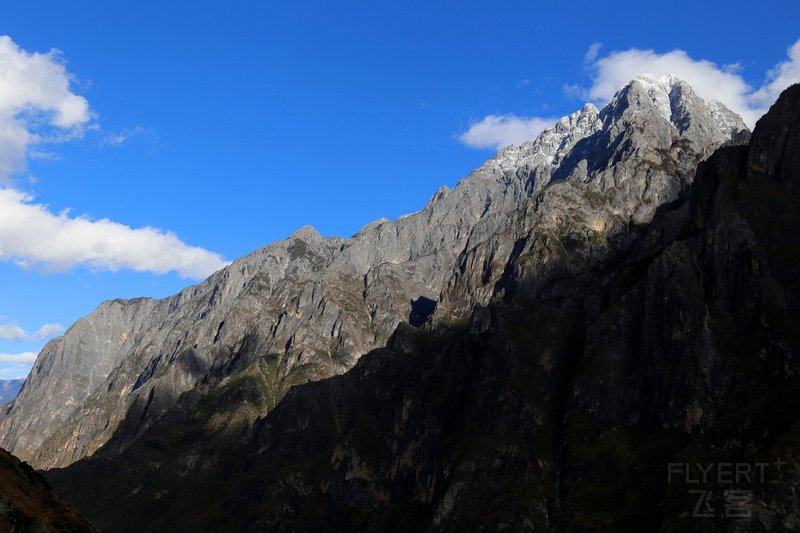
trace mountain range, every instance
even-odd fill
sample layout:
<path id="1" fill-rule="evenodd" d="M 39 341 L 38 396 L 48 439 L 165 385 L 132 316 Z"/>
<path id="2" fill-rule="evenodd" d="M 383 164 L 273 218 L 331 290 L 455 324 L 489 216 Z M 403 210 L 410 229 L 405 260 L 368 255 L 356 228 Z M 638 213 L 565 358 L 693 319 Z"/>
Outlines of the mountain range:
<path id="1" fill-rule="evenodd" d="M 15 398 L 21 389 L 25 381 L 24 379 L 14 379 L 10 380 L 0 380 L 0 405 L 9 402 Z"/>
<path id="2" fill-rule="evenodd" d="M 347 372 L 367 351 L 382 346 L 403 320 L 420 326 L 433 313 L 433 322 L 463 319 L 473 306 L 490 299 L 492 282 L 464 279 L 459 262 L 491 260 L 497 264 L 488 276 L 500 274 L 514 243 L 504 239 L 514 216 L 551 183 L 569 183 L 546 191 L 536 222 L 554 234 L 562 230 L 555 219 L 563 209 L 582 213 L 587 232 L 613 236 L 623 226 L 648 223 L 659 204 L 673 200 L 691 180 L 697 162 L 747 128 L 734 113 L 696 96 L 687 84 L 676 79 L 639 78 L 618 94 L 602 113 L 590 104 L 544 131 L 535 141 L 505 149 L 450 190 L 442 187 L 423 210 L 394 221 L 378 220 L 347 240 L 322 237 L 311 227 L 301 228 L 287 239 L 253 252 L 195 286 L 164 300 L 142 299 L 109 301 L 45 346 L 32 369 L 26 387 L 0 422 L 0 444 L 38 469 L 65 466 L 96 451 L 114 435 L 117 448 L 121 450 L 170 410 L 181 395 L 202 385 L 219 390 L 235 379 L 260 382 L 272 392 L 247 411 L 219 419 L 220 432 L 236 432 L 267 413 L 292 385 Z M 491 259 L 484 256 L 499 238 L 506 241 Z"/>
<path id="3" fill-rule="evenodd" d="M 99 526 L 108 531 L 237 530 L 390 530 L 539 529 L 790 530 L 800 524 L 794 493 L 800 474 L 796 467 L 738 484 L 707 482 L 708 504 L 721 510 L 726 489 L 750 493 L 750 516 L 702 522 L 695 517 L 689 476 L 672 478 L 680 465 L 788 463 L 797 448 L 798 241 L 800 87 L 789 88 L 750 135 L 740 118 L 719 103 L 703 99 L 679 78 L 640 76 L 623 88 L 602 111 L 590 104 L 545 130 L 536 140 L 503 150 L 451 189 L 441 188 L 422 210 L 394 221 L 376 220 L 349 239 L 323 237 L 309 227 L 238 260 L 201 283 L 165 300 L 141 299 L 108 301 L 43 348 L 22 391 L 0 419 L 0 445 L 44 472 L 56 490 Z"/>

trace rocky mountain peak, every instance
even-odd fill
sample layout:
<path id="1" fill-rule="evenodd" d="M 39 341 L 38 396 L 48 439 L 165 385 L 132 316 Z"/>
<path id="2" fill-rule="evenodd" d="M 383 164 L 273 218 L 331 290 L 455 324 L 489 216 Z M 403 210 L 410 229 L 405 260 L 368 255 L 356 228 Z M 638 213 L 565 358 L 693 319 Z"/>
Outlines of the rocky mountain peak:
<path id="1" fill-rule="evenodd" d="M 224 388 L 234 379 L 257 380 L 268 394 L 240 420 L 235 417 L 214 423 L 233 430 L 270 410 L 291 385 L 346 372 L 367 351 L 382 346 L 402 321 L 422 326 L 429 317 L 491 297 L 493 284 L 514 247 L 510 225 L 533 226 L 560 239 L 569 234 L 598 239 L 630 222 L 648 222 L 659 205 L 675 198 L 691 181 L 696 163 L 732 137 L 734 115 L 696 96 L 683 82 L 634 80 L 600 111 L 591 103 L 544 130 L 536 139 L 503 150 L 450 189 L 440 188 L 423 209 L 393 221 L 382 219 L 369 224 L 349 239 L 322 237 L 310 226 L 233 262 L 201 283 L 163 300 L 137 300 L 134 306 L 119 302 L 103 305 L 41 351 L 28 384 L 0 420 L 0 444 L 38 467 L 62 466 L 95 452 L 114 435 L 121 450 L 172 409 L 180 396 L 199 387 Z M 485 266 L 471 271 L 478 279 L 458 277 L 470 260 Z"/>
<path id="2" fill-rule="evenodd" d="M 800 175 L 795 171 L 800 165 L 800 127 L 797 122 L 796 117 L 800 116 L 800 84 L 795 84 L 786 90 L 782 96 L 773 106 L 770 111 L 771 121 L 759 120 L 753 135 L 752 143 L 757 149 L 750 152 L 748 168 L 752 178 L 772 179 L 796 191 L 800 189 Z"/>
<path id="3" fill-rule="evenodd" d="M 642 104 L 643 114 L 631 114 L 628 106 L 612 124 L 628 128 L 602 129 L 579 142 L 565 158 L 573 170 L 546 185 L 486 235 L 476 223 L 436 307 L 465 306 L 464 320 L 399 325 L 383 347 L 367 354 L 345 374 L 294 387 L 275 408 L 226 440 L 219 437 L 219 419 L 242 412 L 259 390 L 240 378 L 229 391 L 196 389 L 125 451 L 109 450 L 47 475 L 100 525 L 114 531 L 215 530 L 314 530 L 322 522 L 332 531 L 404 529 L 418 531 L 508 530 L 665 531 L 798 531 L 800 472 L 789 464 L 800 448 L 800 288 L 799 277 L 800 223 L 800 86 L 788 89 L 757 127 L 749 144 L 723 146 L 698 165 L 688 184 L 646 224 L 631 224 L 619 214 L 643 212 L 640 205 L 688 177 L 687 169 L 698 156 L 673 124 L 656 112 L 651 98 L 634 86 L 628 96 Z M 418 263 L 376 266 L 364 282 L 370 286 Z M 747 473 L 765 465 L 758 477 L 732 479 L 730 465 L 746 465 Z M 485 291 L 490 297 L 478 306 L 462 303 Z M 709 512 L 701 519 L 691 513 L 705 501 Z M 143 508 L 149 510 L 133 525 L 129 517 Z M 741 513 L 729 516 L 733 493 Z M 714 495 L 698 502 L 696 492 Z"/>
<path id="4" fill-rule="evenodd" d="M 556 123 L 542 131 L 536 138 L 518 145 L 511 145 L 501 150 L 481 168 L 501 173 L 524 166 L 535 167 L 555 166 L 566 155 L 576 142 L 599 130 L 602 126 L 597 107 L 591 103 L 586 103 L 582 109 L 560 119 Z"/>
<path id="5" fill-rule="evenodd" d="M 607 116 L 618 116 L 627 109 L 632 107 L 638 112 L 651 107 L 675 128 L 679 134 L 698 138 L 702 137 L 706 140 L 710 137 L 717 141 L 730 139 L 732 135 L 747 128 L 741 118 L 735 113 L 727 108 L 720 102 L 699 96 L 688 82 L 672 75 L 658 77 L 648 74 L 642 74 L 637 76 L 621 91 L 612 100 Z"/>
<path id="6" fill-rule="evenodd" d="M 312 225 L 307 225 L 300 228 L 294 232 L 289 236 L 289 239 L 297 239 L 307 241 L 316 241 L 322 238 L 319 233 Z"/>

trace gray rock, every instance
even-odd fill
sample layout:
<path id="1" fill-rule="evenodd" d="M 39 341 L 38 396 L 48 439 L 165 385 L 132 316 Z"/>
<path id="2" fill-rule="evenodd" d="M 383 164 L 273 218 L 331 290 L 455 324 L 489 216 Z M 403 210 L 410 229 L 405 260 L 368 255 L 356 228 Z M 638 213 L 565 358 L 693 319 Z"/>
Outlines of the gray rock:
<path id="1" fill-rule="evenodd" d="M 401 323 L 384 347 L 368 353 L 346 374 L 293 387 L 273 410 L 213 453 L 206 443 L 214 434 L 197 430 L 204 404 L 211 396 L 215 412 L 226 412 L 220 395 L 196 388 L 122 454 L 102 453 L 46 475 L 88 516 L 112 531 L 306 531 L 401 530 L 418 531 L 796 531 L 800 523 L 798 452 L 800 448 L 800 265 L 800 151 L 800 84 L 786 91 L 757 127 L 748 146 L 724 146 L 698 166 L 692 184 L 673 202 L 660 208 L 649 225 L 621 227 L 621 235 L 598 241 L 573 231 L 550 236 L 543 233 L 581 222 L 573 204 L 587 191 L 585 182 L 556 182 L 534 198 L 485 243 L 486 254 L 462 254 L 464 279 L 482 281 L 483 272 L 503 271 L 486 306 L 475 306 L 462 324 L 420 328 Z M 711 494 L 708 517 L 692 516 L 700 494 Z M 562 220 L 541 229 L 540 210 L 549 203 L 548 213 Z M 237 396 L 228 405 L 240 410 L 246 402 Z M 130 515 L 144 508 L 142 519 L 131 525 Z M 512 242 L 509 263 L 499 264 Z"/>
<path id="2" fill-rule="evenodd" d="M 674 200 L 691 182 L 696 163 L 745 128 L 740 119 L 717 103 L 702 100 L 683 82 L 673 78 L 640 78 L 628 84 L 602 112 L 590 104 L 544 131 L 536 140 L 504 149 L 451 189 L 441 188 L 421 211 L 392 221 L 380 220 L 369 224 L 349 239 L 325 238 L 309 227 L 236 261 L 199 284 L 163 300 L 143 299 L 107 302 L 41 351 L 25 388 L 0 421 L 0 444 L 38 468 L 64 466 L 96 452 L 116 433 L 115 450 L 123 450 L 173 407 L 181 395 L 204 384 L 225 379 L 259 361 L 269 361 L 270 405 L 249 411 L 245 418 L 251 422 L 278 401 L 290 384 L 329 377 L 349 370 L 367 351 L 384 345 L 400 322 L 424 323 L 437 303 L 429 324 L 465 320 L 474 305 L 488 302 L 511 257 L 522 253 L 537 257 L 536 269 L 547 268 L 548 261 L 562 253 L 605 254 L 614 249 L 603 244 L 627 226 L 647 223 L 661 204 Z M 598 246 L 573 246 L 572 241 Z"/>

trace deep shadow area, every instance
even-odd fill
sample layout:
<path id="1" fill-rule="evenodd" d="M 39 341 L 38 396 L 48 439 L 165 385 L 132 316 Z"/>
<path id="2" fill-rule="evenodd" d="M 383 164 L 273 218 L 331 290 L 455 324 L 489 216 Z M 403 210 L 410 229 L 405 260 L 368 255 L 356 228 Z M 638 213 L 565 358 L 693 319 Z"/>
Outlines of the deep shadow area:
<path id="1" fill-rule="evenodd" d="M 411 310 L 408 321 L 410 325 L 417 327 L 422 326 L 434 312 L 436 308 L 436 301 L 421 295 L 418 299 L 411 301 Z"/>
<path id="2" fill-rule="evenodd" d="M 0 449 L 0 531 L 7 533 L 46 532 L 81 533 L 99 533 L 97 529 L 74 509 L 56 496 L 43 477 L 28 465 L 4 450 Z"/>

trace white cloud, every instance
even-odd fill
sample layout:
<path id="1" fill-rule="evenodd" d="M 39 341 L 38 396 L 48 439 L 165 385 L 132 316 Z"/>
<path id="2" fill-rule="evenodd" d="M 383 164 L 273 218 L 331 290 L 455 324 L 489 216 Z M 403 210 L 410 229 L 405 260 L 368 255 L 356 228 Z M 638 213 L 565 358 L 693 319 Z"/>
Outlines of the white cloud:
<path id="1" fill-rule="evenodd" d="M 6 182 L 11 175 L 25 169 L 30 147 L 41 142 L 56 142 L 81 135 L 84 126 L 91 120 L 91 113 L 86 99 L 70 91 L 71 78 L 58 51 L 52 50 L 46 53 L 28 53 L 15 44 L 9 36 L 0 36 L 0 182 Z"/>
<path id="2" fill-rule="evenodd" d="M 588 89 L 576 84 L 563 85 L 566 96 L 591 100 L 599 104 L 607 103 L 615 93 L 639 74 L 651 74 L 657 76 L 672 74 L 688 82 L 700 96 L 719 101 L 740 115 L 751 129 L 785 88 L 800 81 L 800 39 L 787 50 L 788 58 L 774 67 L 766 76 L 766 82 L 760 87 L 754 88 L 745 81 L 741 74 L 742 67 L 738 63 L 720 66 L 710 61 L 694 59 L 681 49 L 659 54 L 652 50 L 633 49 L 612 52 L 603 57 L 599 56 L 602 43 L 596 42 L 589 46 L 584 57 L 593 81 Z M 555 119 L 535 117 L 524 117 L 508 114 L 504 115 L 489 115 L 471 125 L 467 131 L 457 137 L 461 142 L 471 147 L 499 149 L 510 144 L 517 144 L 532 139 Z"/>
<path id="3" fill-rule="evenodd" d="M 591 62 L 592 86 L 584 91 L 583 96 L 598 103 L 606 102 L 635 76 L 639 74 L 651 74 L 657 76 L 672 74 L 688 82 L 700 96 L 720 101 L 732 110 L 740 114 L 747 125 L 752 128 L 758 118 L 765 113 L 781 92 L 791 84 L 800 82 L 800 39 L 788 49 L 788 59 L 778 65 L 768 73 L 767 81 L 762 87 L 755 89 L 748 84 L 741 75 L 741 67 L 737 64 L 720 66 L 710 61 L 693 59 L 684 50 L 675 50 L 660 54 L 650 50 L 631 49 L 613 52 L 597 60 L 597 51 L 592 44 L 587 53 L 587 58 L 594 56 Z"/>
<path id="4" fill-rule="evenodd" d="M 649 50 L 630 49 L 625 51 L 614 52 L 595 61 L 591 67 L 593 71 L 593 83 L 585 95 L 594 102 L 606 102 L 635 76 L 639 74 L 650 74 L 657 76 L 672 74 L 688 82 L 699 95 L 721 101 L 733 110 L 740 114 L 748 125 L 752 126 L 754 116 L 748 105 L 746 96 L 751 89 L 741 76 L 731 71 L 726 71 L 710 61 L 692 59 L 685 51 L 675 50 L 662 54 Z"/>
<path id="5" fill-rule="evenodd" d="M 123 145 L 134 136 L 139 132 L 135 129 L 131 130 L 125 130 L 117 132 L 111 132 L 107 133 L 103 139 L 102 143 L 103 145 L 112 146 L 118 147 Z"/>
<path id="6" fill-rule="evenodd" d="M 92 115 L 87 100 L 71 91 L 70 84 L 72 79 L 59 52 L 55 50 L 44 53 L 27 53 L 6 36 L 0 36 L 0 260 L 12 260 L 21 266 L 38 265 L 51 270 L 66 270 L 78 265 L 85 265 L 91 268 L 114 270 L 124 268 L 161 274 L 172 271 L 189 278 L 201 278 L 226 265 L 220 256 L 201 248 L 188 246 L 172 233 L 149 227 L 134 229 L 107 219 L 91 220 L 85 217 L 70 217 L 67 212 L 52 214 L 45 205 L 32 203 L 33 198 L 9 185 L 12 176 L 26 169 L 28 159 L 55 156 L 39 148 L 44 143 L 62 142 L 80 137 L 89 125 Z M 153 134 L 140 126 L 106 136 L 106 144 L 121 145 L 133 137 Z"/>
<path id="7" fill-rule="evenodd" d="M 66 329 L 60 324 L 55 323 L 49 324 L 44 324 L 33 336 L 28 333 L 21 327 L 14 323 L 0 325 L 0 339 L 10 341 L 22 341 L 31 340 L 34 336 L 39 339 L 43 339 L 62 332 Z"/>
<path id="8" fill-rule="evenodd" d="M 15 341 L 20 341 L 29 339 L 27 332 L 19 326 L 15 324 L 11 323 L 12 324 L 6 324 L 0 325 L 0 339 L 4 340 Z"/>
<path id="9" fill-rule="evenodd" d="M 41 340 L 62 332 L 66 329 L 61 324 L 55 323 L 50 324 L 44 324 L 34 335 Z"/>
<path id="10" fill-rule="evenodd" d="M 11 363 L 15 364 L 24 363 L 31 363 L 35 362 L 38 353 L 32 352 L 14 353 L 0 353 L 0 363 Z"/>
<path id="11" fill-rule="evenodd" d="M 556 120 L 552 118 L 530 117 L 520 117 L 512 115 L 488 115 L 481 120 L 472 124 L 467 131 L 458 136 L 458 140 L 470 147 L 479 148 L 493 148 L 498 150 L 512 144 L 519 144 L 533 139 L 544 129 Z"/>
<path id="12" fill-rule="evenodd" d="M 800 40 L 797 40 L 787 51 L 788 59 L 778 65 L 768 73 L 768 82 L 750 95 L 751 103 L 765 109 L 773 103 L 784 89 L 793 84 L 800 82 Z"/>
<path id="13" fill-rule="evenodd" d="M 587 50 L 584 57 L 585 62 L 590 63 L 594 61 L 597 57 L 602 46 L 602 42 L 595 42 L 590 45 Z"/>
<path id="14" fill-rule="evenodd" d="M 44 205 L 32 203 L 33 197 L 17 190 L 0 188 L 0 260 L 13 260 L 22 266 L 39 265 L 49 270 L 63 271 L 78 265 L 84 265 L 94 269 L 115 270 L 124 268 L 161 274 L 173 271 L 186 278 L 203 278 L 227 264 L 219 255 L 198 247 L 188 246 L 172 233 L 149 227 L 135 229 L 107 219 L 93 220 L 83 217 L 71 217 L 65 212 L 55 215 Z"/>
<path id="15" fill-rule="evenodd" d="M 138 125 L 134 127 L 128 128 L 115 132 L 110 132 L 106 133 L 101 142 L 102 146 L 119 147 L 127 144 L 134 139 L 141 138 L 149 140 L 151 142 L 157 142 L 157 135 L 151 130 Z"/>
<path id="16" fill-rule="evenodd" d="M 0 379 L 25 379 L 29 374 L 32 366 L 32 362 L 27 363 L 15 364 L 11 366 L 0 368 Z"/>

